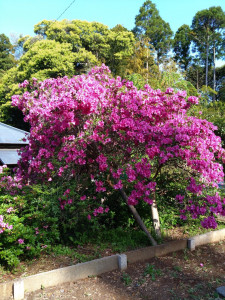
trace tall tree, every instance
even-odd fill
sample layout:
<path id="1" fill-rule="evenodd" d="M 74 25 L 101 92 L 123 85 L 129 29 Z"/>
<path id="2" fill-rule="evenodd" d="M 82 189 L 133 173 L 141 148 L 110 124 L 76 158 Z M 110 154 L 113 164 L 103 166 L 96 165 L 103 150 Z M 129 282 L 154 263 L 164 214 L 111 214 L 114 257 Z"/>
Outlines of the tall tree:
<path id="1" fill-rule="evenodd" d="M 198 51 L 201 59 L 205 62 L 205 85 L 208 86 L 208 79 L 209 63 L 213 64 L 214 68 L 214 83 L 213 85 L 215 89 L 215 62 L 216 58 L 220 58 L 225 56 L 224 48 L 225 38 L 224 34 L 225 30 L 225 13 L 220 6 L 215 7 L 210 7 L 209 9 L 205 9 L 197 12 L 193 19 L 191 28 L 192 30 L 193 40 Z"/>
<path id="2" fill-rule="evenodd" d="M 149 38 L 151 43 L 154 47 L 156 51 L 157 57 L 157 63 L 161 62 L 162 58 L 166 56 L 172 45 L 172 37 L 173 33 L 170 27 L 169 23 L 165 22 L 160 16 L 155 4 L 148 0 L 141 6 L 139 13 L 135 18 L 135 27 L 133 31 L 138 38 L 145 36 Z"/>
<path id="3" fill-rule="evenodd" d="M 192 38 L 191 33 L 190 35 L 191 30 L 189 26 L 185 24 L 178 28 L 178 29 L 175 35 L 173 45 L 173 50 L 175 54 L 174 58 L 176 62 L 178 62 L 183 69 L 186 70 L 191 61 L 190 49 Z"/>
<path id="4" fill-rule="evenodd" d="M 12 54 L 13 48 L 12 44 L 10 42 L 9 38 L 4 34 L 0 34 L 0 78 L 4 73 L 4 72 L 13 67 L 15 64 L 16 63 L 14 58 Z"/>

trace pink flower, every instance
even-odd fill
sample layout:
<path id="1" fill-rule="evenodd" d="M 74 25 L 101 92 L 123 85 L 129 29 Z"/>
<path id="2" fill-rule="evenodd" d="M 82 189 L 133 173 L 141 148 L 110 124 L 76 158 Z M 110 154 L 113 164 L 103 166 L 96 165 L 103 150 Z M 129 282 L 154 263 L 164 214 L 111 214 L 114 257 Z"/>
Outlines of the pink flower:
<path id="1" fill-rule="evenodd" d="M 95 181 L 96 188 L 96 192 L 102 192 L 106 191 L 106 188 L 102 185 L 105 184 L 101 181 Z"/>
<path id="2" fill-rule="evenodd" d="M 7 213 L 11 213 L 9 212 L 13 211 L 13 207 L 11 207 L 7 209 Z"/>
<path id="3" fill-rule="evenodd" d="M 184 196 L 179 194 L 178 195 L 177 194 L 175 198 L 179 203 L 183 203 Z"/>
<path id="4" fill-rule="evenodd" d="M 198 97 L 192 96 L 191 95 L 188 99 L 188 103 L 189 102 L 193 104 L 198 104 L 199 102 L 199 101 Z"/>
<path id="5" fill-rule="evenodd" d="M 85 201 L 87 197 L 86 196 L 86 195 L 84 195 L 80 197 L 80 200 L 84 201 L 84 199 Z"/>
<path id="6" fill-rule="evenodd" d="M 122 189 L 123 187 L 122 181 L 120 179 L 117 184 L 114 185 L 114 189 Z"/>
<path id="7" fill-rule="evenodd" d="M 70 189 L 67 189 L 64 193 L 63 195 L 65 196 L 69 194 L 70 193 Z"/>
<path id="8" fill-rule="evenodd" d="M 150 205 L 154 204 L 153 203 L 153 200 L 147 197 L 144 197 L 143 200 Z"/>
<path id="9" fill-rule="evenodd" d="M 20 244 L 24 244 L 24 239 L 18 239 L 18 243 Z"/>

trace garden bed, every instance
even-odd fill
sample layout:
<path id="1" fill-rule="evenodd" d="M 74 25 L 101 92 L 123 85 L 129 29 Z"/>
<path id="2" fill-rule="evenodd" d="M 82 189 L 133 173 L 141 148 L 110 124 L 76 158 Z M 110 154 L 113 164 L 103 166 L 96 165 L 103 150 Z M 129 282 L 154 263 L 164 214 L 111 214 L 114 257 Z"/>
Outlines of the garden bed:
<path id="1" fill-rule="evenodd" d="M 118 271 L 118 270 L 75 282 L 60 285 L 56 287 L 46 288 L 29 294 L 25 294 L 25 299 L 29 300 L 34 299 L 86 299 L 99 300 L 112 299 L 119 300 L 158 299 L 214 299 L 219 296 L 216 292 L 217 287 L 225 284 L 225 241 L 219 243 L 202 246 L 191 252 L 188 250 L 179 251 L 165 256 L 151 259 L 146 262 L 131 264 L 125 272 Z"/>
<path id="2" fill-rule="evenodd" d="M 191 252 L 187 249 L 180 251 L 161 257 L 149 259 L 147 262 L 141 263 L 129 264 L 127 270 L 123 272 L 117 271 L 109 272 L 99 276 L 92 276 L 88 279 L 72 282 L 49 288 L 42 287 L 44 289 L 26 295 L 25 299 L 93 299 L 110 299 L 191 299 L 208 299 L 215 294 L 215 288 L 221 285 L 225 285 L 225 265 L 224 261 L 225 249 L 225 240 L 216 244 L 212 244 L 199 247 L 195 251 Z M 5 272 L 2 276 L 2 281 L 8 281 L 20 277 L 24 277 L 67 266 L 73 265 L 79 262 L 96 258 L 108 256 L 117 253 L 110 248 L 101 249 L 93 245 L 80 246 L 76 249 L 76 255 L 72 255 L 75 250 L 67 247 L 63 248 L 58 248 L 58 253 L 47 255 L 43 255 L 38 259 L 28 262 L 24 262 L 20 264 L 20 270 L 13 274 Z M 169 231 L 166 240 L 175 240 L 188 237 L 188 232 L 184 233 L 180 227 Z M 207 293 L 207 298 L 203 298 L 204 293 Z"/>
<path id="3" fill-rule="evenodd" d="M 19 267 L 12 272 L 7 271 L 2 268 L 0 271 L 0 282 L 4 282 L 16 279 L 21 277 L 28 276 L 43 272 L 49 271 L 55 269 L 72 265 L 83 262 L 89 261 L 97 258 L 109 256 L 117 253 L 136 249 L 136 247 L 130 246 L 128 244 L 124 247 L 120 246 L 118 241 L 117 246 L 108 244 L 103 246 L 91 244 L 79 245 L 73 248 L 60 245 L 54 248 L 54 252 L 49 254 L 42 254 L 39 258 L 35 258 L 29 261 L 24 261 L 20 263 Z M 166 236 L 164 237 L 164 241 L 170 241 L 182 239 L 189 237 L 189 232 L 186 232 L 182 227 L 178 227 L 166 231 Z M 148 240 L 147 243 L 140 246 L 147 246 Z M 116 243 L 114 240 L 114 244 Z"/>

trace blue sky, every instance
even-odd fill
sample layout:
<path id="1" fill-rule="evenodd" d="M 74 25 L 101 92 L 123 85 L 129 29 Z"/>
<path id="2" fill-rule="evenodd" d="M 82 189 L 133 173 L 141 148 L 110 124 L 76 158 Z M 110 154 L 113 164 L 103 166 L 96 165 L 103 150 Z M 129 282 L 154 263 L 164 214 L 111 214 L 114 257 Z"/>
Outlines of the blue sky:
<path id="1" fill-rule="evenodd" d="M 44 19 L 50 20 L 57 19 L 62 12 L 68 7 L 72 0 L 0 0 L 0 33 L 5 33 L 8 37 L 11 33 L 27 35 L 25 34 L 33 35 L 33 26 L 37 23 Z M 91 21 L 97 21 L 109 26 L 110 29 L 117 24 L 121 24 L 131 30 L 134 26 L 135 17 L 138 13 L 141 6 L 144 2 L 144 0 L 76 0 L 60 19 L 77 19 Z M 191 0 L 187 1 L 177 0 L 153 0 L 162 18 L 169 23 L 174 33 L 181 25 L 186 24 L 191 25 L 192 19 L 197 11 L 214 6 L 221 6 L 225 12 L 225 0 Z"/>
<path id="2" fill-rule="evenodd" d="M 11 35 L 18 36 L 19 34 L 26 35 L 34 35 L 33 30 L 33 26 L 44 19 L 51 20 L 57 19 L 60 15 L 72 2 L 72 0 L 0 0 L 0 33 L 3 33 L 10 37 Z M 118 24 L 121 24 L 130 30 L 134 27 L 135 17 L 138 13 L 140 8 L 144 2 L 144 0 L 75 0 L 71 7 L 65 12 L 59 20 L 66 19 L 77 19 L 91 21 L 96 21 L 107 25 L 111 28 Z M 213 6 L 221 6 L 225 12 L 225 0 L 153 0 L 151 1 L 155 3 L 160 15 L 165 21 L 169 23 L 174 33 L 183 24 L 191 25 L 193 17 L 198 11 Z"/>

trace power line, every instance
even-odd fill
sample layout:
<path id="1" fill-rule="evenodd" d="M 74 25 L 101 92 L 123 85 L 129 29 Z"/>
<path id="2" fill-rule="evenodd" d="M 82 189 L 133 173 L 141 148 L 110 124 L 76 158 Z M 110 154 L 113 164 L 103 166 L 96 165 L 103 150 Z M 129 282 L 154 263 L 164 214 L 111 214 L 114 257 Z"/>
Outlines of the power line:
<path id="1" fill-rule="evenodd" d="M 76 0 L 73 0 L 70 4 L 60 15 L 56 20 L 57 22 L 61 17 L 73 4 Z"/>

